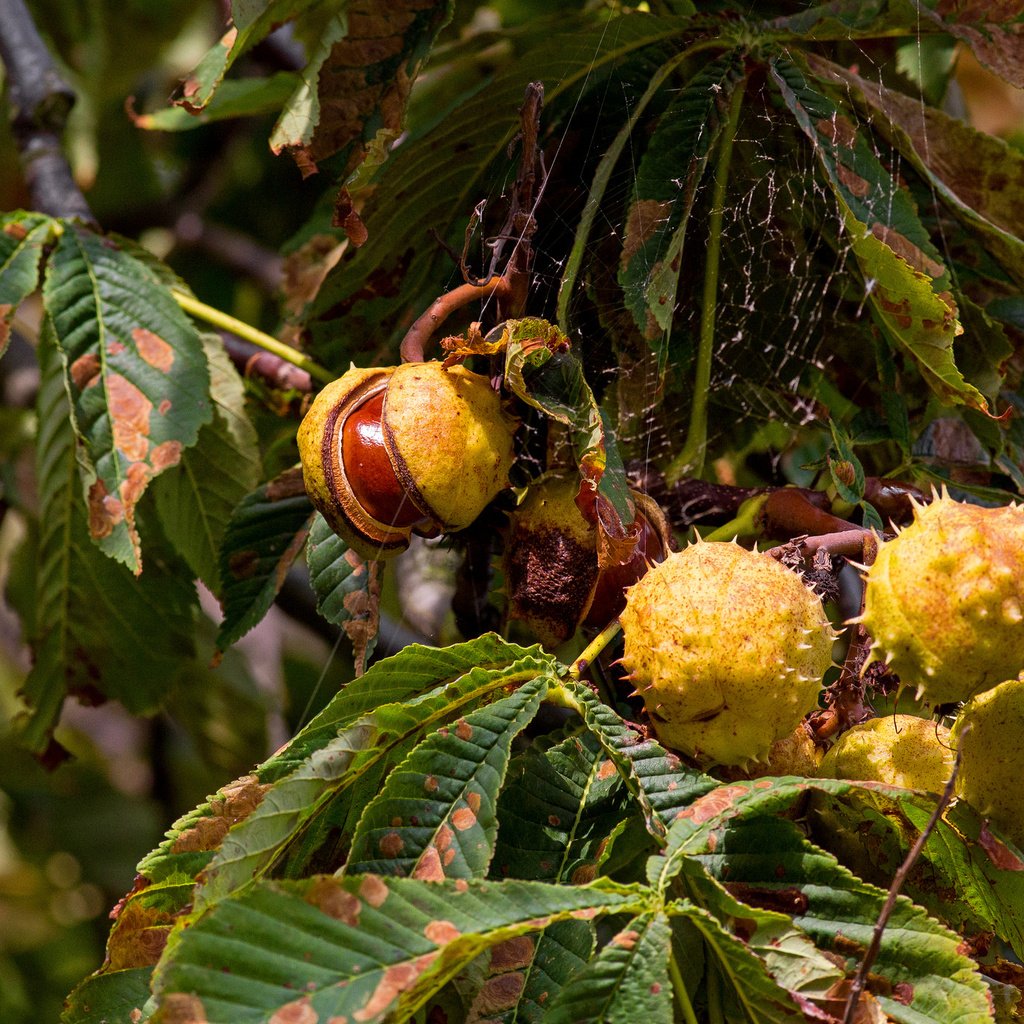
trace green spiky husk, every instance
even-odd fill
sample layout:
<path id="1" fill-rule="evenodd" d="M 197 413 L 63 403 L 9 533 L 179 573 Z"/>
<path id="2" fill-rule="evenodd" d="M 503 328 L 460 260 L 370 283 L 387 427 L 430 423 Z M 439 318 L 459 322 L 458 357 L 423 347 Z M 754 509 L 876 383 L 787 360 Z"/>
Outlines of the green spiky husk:
<path id="1" fill-rule="evenodd" d="M 765 759 L 773 743 L 792 732 L 806 713 L 816 706 L 823 676 L 830 664 L 834 633 L 820 601 L 795 574 L 769 556 L 724 543 L 696 543 L 655 567 L 628 593 L 626 608 L 620 619 L 626 639 L 623 662 L 644 702 L 658 738 L 666 745 L 695 757 L 729 766 Z"/>
<path id="2" fill-rule="evenodd" d="M 892 540 L 883 544 L 866 578 L 864 625 L 875 641 L 871 660 L 884 659 L 905 685 L 916 687 L 919 695 L 932 704 L 962 701 L 1018 673 L 1024 666 L 1024 511 L 1018 506 L 988 508 L 956 502 L 946 496 L 916 510 L 914 522 Z"/>

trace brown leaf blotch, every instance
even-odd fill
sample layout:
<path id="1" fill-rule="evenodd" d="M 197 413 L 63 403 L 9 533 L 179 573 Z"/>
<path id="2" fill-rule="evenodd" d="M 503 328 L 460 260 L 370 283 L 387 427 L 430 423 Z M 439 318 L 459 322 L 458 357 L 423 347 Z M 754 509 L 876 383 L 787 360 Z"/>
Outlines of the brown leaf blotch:
<path id="1" fill-rule="evenodd" d="M 360 895 L 365 902 L 375 909 L 383 905 L 389 894 L 388 888 L 384 881 L 377 875 L 367 874 L 360 885 Z"/>
<path id="2" fill-rule="evenodd" d="M 150 454 L 150 462 L 155 472 L 160 472 L 179 463 L 182 450 L 182 443 L 173 439 L 157 445 Z"/>
<path id="3" fill-rule="evenodd" d="M 164 996 L 160 1006 L 161 1020 L 166 1024 L 204 1024 L 208 1021 L 203 1003 L 197 996 L 184 993 L 171 993 Z"/>
<path id="4" fill-rule="evenodd" d="M 315 881 L 306 894 L 306 901 L 319 909 L 329 916 L 351 927 L 357 927 L 362 907 L 361 901 L 352 893 L 348 891 L 334 878 L 320 878 Z"/>
<path id="5" fill-rule="evenodd" d="M 443 824 L 438 830 L 434 841 L 436 846 L 439 851 L 445 851 L 451 844 L 454 834 L 452 830 Z"/>
<path id="6" fill-rule="evenodd" d="M 496 973 L 528 967 L 533 961 L 535 944 L 533 938 L 524 935 L 515 937 L 499 943 L 492 948 L 490 964 L 491 971 Z"/>
<path id="7" fill-rule="evenodd" d="M 456 810 L 452 816 L 452 822 L 455 828 L 460 831 L 465 831 L 474 826 L 477 822 L 477 816 L 469 807 Z"/>
<path id="8" fill-rule="evenodd" d="M 444 945 L 460 937 L 462 933 L 450 921 L 442 920 L 437 920 L 426 925 L 424 932 L 426 938 L 437 945 Z"/>
<path id="9" fill-rule="evenodd" d="M 106 346 L 108 355 L 113 356 L 119 355 L 126 350 L 126 346 L 121 342 L 117 340 L 110 340 Z"/>
<path id="10" fill-rule="evenodd" d="M 109 373 L 106 380 L 107 402 L 114 444 L 132 462 L 144 460 L 149 450 L 150 417 L 154 406 L 139 388 L 122 375 L 115 373 Z"/>
<path id="11" fill-rule="evenodd" d="M 398 833 L 393 831 L 388 833 L 381 838 L 378 843 L 379 850 L 386 858 L 393 859 L 398 857 L 404 848 L 404 842 L 402 838 Z"/>
<path id="12" fill-rule="evenodd" d="M 268 1020 L 268 1024 L 318 1024 L 319 1016 L 312 1006 L 308 996 L 304 996 L 292 1002 L 282 1005 Z"/>
<path id="13" fill-rule="evenodd" d="M 516 1005 L 525 985 L 525 976 L 517 971 L 496 975 L 487 979 L 473 1008 L 484 1013 L 492 1013 L 510 1009 Z"/>
<path id="14" fill-rule="evenodd" d="M 79 391 L 84 391 L 88 386 L 98 382 L 101 364 L 98 354 L 89 351 L 74 361 L 69 368 L 69 374 L 74 385 Z"/>
<path id="15" fill-rule="evenodd" d="M 456 726 L 455 732 L 457 737 L 465 742 L 472 738 L 473 732 L 472 727 L 463 719 L 460 718 Z"/>
<path id="16" fill-rule="evenodd" d="M 424 781 L 424 789 L 428 792 L 432 793 L 437 791 L 439 787 L 438 779 L 433 775 L 427 775 Z"/>
<path id="17" fill-rule="evenodd" d="M 422 881 L 435 882 L 443 881 L 445 877 L 440 855 L 435 845 L 431 844 L 424 851 L 411 876 Z"/>
<path id="18" fill-rule="evenodd" d="M 605 759 L 600 763 L 597 774 L 597 778 L 602 781 L 612 777 L 616 774 L 616 769 L 614 763 L 609 759 Z"/>
<path id="19" fill-rule="evenodd" d="M 353 1017 L 356 1021 L 365 1022 L 380 1017 L 402 991 L 410 987 L 416 980 L 421 972 L 414 963 L 392 965 L 385 971 L 378 985 L 363 1008 L 354 1012 Z"/>
<path id="20" fill-rule="evenodd" d="M 639 939 L 639 933 L 634 930 L 627 929 L 616 934 L 610 941 L 610 945 L 621 947 L 628 950 L 632 950 Z"/>
<path id="21" fill-rule="evenodd" d="M 140 355 L 148 364 L 165 373 L 169 371 L 173 365 L 175 357 L 174 349 L 168 342 L 155 333 L 145 328 L 139 327 L 132 330 L 132 337 Z"/>

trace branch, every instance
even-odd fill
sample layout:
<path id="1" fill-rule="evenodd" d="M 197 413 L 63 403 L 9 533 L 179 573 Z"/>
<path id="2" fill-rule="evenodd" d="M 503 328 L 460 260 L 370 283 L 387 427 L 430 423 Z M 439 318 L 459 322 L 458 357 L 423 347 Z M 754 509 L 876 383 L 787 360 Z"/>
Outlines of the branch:
<path id="1" fill-rule="evenodd" d="M 925 844 L 954 795 L 955 783 L 960 766 L 961 755 L 958 749 L 952 773 L 925 828 L 920 834 L 894 877 L 884 905 L 874 928 L 870 944 L 854 978 L 846 1004 L 842 1024 L 853 1024 L 858 1003 L 866 983 L 868 974 L 878 954 L 883 933 L 896 904 L 898 895 L 907 877 L 917 860 Z"/>
<path id="2" fill-rule="evenodd" d="M 61 147 L 61 138 L 68 114 L 75 101 L 75 95 L 69 84 L 63 80 L 26 7 L 23 0 L 0 0 L 0 58 L 5 66 L 12 130 L 34 209 L 52 216 L 80 218 L 88 223 L 95 223 L 91 210 L 73 178 L 70 167 Z"/>
<path id="3" fill-rule="evenodd" d="M 231 335 L 222 333 L 221 337 L 225 350 L 235 367 L 246 378 L 259 380 L 273 390 L 282 391 L 294 391 L 305 394 L 314 391 L 311 374 L 278 356 L 262 350 L 257 346 Z"/>
<path id="4" fill-rule="evenodd" d="M 502 277 L 493 277 L 482 285 L 466 283 L 441 296 L 415 321 L 406 334 L 400 346 L 401 358 L 403 362 L 423 362 L 426 357 L 426 350 L 432 336 L 438 327 L 455 311 L 475 301 L 485 299 L 494 294 L 503 294 L 509 283 Z"/>

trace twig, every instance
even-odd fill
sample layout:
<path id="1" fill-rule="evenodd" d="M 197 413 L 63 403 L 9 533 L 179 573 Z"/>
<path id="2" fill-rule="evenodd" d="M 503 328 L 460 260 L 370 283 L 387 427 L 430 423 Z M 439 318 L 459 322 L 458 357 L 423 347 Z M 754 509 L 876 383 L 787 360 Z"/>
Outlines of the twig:
<path id="1" fill-rule="evenodd" d="M 61 137 L 68 114 L 75 101 L 75 95 L 69 84 L 62 78 L 32 19 L 23 0 L 0 0 L 0 57 L 5 67 L 12 129 L 34 209 L 53 216 L 79 218 L 91 224 L 95 221 L 89 206 L 73 178 L 70 167 L 61 147 Z"/>
<path id="2" fill-rule="evenodd" d="M 865 986 L 868 974 L 878 954 L 883 934 L 895 906 L 900 891 L 908 875 L 921 853 L 925 844 L 954 795 L 956 778 L 960 767 L 961 755 L 958 750 L 951 775 L 924 830 L 920 834 L 895 875 L 882 910 L 874 927 L 871 941 L 853 980 L 845 1008 L 842 1024 L 852 1024 L 858 1003 Z"/>
<path id="3" fill-rule="evenodd" d="M 798 537 L 784 544 L 768 549 L 765 553 L 779 560 L 785 560 L 787 556 L 795 552 L 805 559 L 811 558 L 820 551 L 825 551 L 830 555 L 861 556 L 864 547 L 865 537 L 871 535 L 864 528 L 852 528 L 816 536 Z"/>
<path id="4" fill-rule="evenodd" d="M 226 352 L 234 365 L 244 377 L 258 379 L 272 389 L 282 391 L 295 391 L 303 394 L 312 392 L 314 388 L 311 376 L 308 372 L 281 358 L 229 334 L 222 334 L 221 338 Z"/>

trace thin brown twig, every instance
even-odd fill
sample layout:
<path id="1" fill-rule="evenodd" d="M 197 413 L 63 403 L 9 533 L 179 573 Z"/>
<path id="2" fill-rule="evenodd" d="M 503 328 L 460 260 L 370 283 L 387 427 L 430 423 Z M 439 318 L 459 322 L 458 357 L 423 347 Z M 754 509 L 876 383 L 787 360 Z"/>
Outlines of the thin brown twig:
<path id="1" fill-rule="evenodd" d="M 902 886 L 921 853 L 929 837 L 954 796 L 956 780 L 960 766 L 961 755 L 958 749 L 952 772 L 929 820 L 908 853 L 894 877 L 885 902 L 874 927 L 870 943 L 854 977 L 845 1007 L 842 1024 L 852 1024 L 860 998 L 865 987 L 869 971 L 878 955 L 883 934 L 893 911 Z"/>

